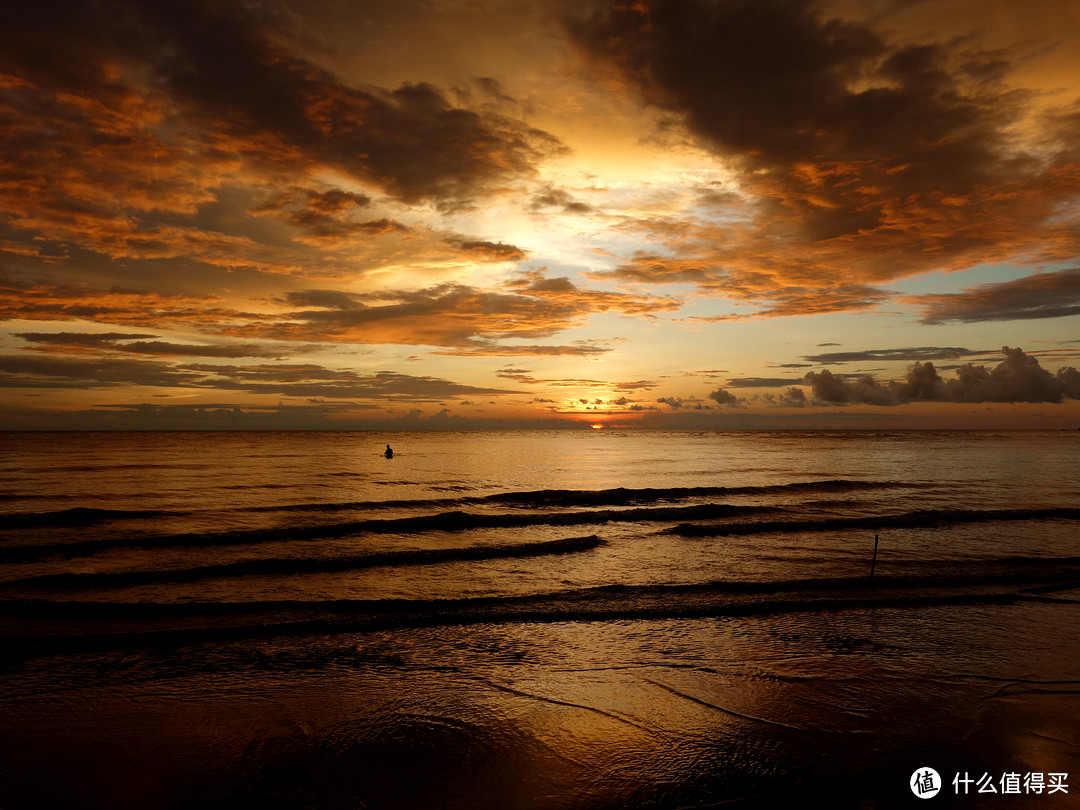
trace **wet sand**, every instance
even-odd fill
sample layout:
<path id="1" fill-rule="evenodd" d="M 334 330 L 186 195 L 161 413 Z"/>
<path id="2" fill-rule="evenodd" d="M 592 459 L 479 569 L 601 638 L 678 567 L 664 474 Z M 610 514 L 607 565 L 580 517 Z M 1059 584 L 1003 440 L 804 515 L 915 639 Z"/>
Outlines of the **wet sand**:
<path id="1" fill-rule="evenodd" d="M 1080 671 L 1077 591 L 1042 592 L 1004 603 L 884 604 L 872 607 L 848 605 L 754 615 L 656 619 L 477 623 L 195 643 L 27 654 L 9 659 L 0 709 L 3 807 L 178 808 L 586 808 L 736 806 L 910 807 L 915 800 L 906 784 L 915 768 L 929 765 L 951 780 L 953 772 L 1072 771 L 1080 760 Z M 1066 808 L 1075 805 L 1075 796 L 948 796 L 951 784 L 934 806 Z"/>

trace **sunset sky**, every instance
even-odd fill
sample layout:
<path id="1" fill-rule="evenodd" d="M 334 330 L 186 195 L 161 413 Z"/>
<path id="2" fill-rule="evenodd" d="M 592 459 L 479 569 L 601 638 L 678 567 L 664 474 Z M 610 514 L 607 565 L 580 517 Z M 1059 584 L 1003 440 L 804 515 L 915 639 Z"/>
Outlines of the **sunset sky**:
<path id="1" fill-rule="evenodd" d="M 633 426 L 664 428 L 813 427 L 1080 427 L 1080 92 L 1079 0 L 728 1 L 314 0 L 58 0 L 0 3 L 0 411 L 8 428 L 415 428 Z"/>

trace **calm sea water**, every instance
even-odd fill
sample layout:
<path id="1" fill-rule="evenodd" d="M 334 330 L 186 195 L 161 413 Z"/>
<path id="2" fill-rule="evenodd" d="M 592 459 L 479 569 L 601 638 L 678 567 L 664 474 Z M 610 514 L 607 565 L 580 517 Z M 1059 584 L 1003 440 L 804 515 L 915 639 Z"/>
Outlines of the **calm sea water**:
<path id="1" fill-rule="evenodd" d="M 0 706 L 0 808 L 91 807 L 547 808 L 692 807 L 739 800 L 745 806 L 909 807 L 912 770 L 929 765 L 943 774 L 1074 773 L 1080 795 L 1080 432 L 764 432 L 724 433 L 575 431 L 482 433 L 0 433 L 0 652 L 5 656 Z M 1041 794 L 952 796 L 965 807 L 1067 807 L 1071 796 Z"/>

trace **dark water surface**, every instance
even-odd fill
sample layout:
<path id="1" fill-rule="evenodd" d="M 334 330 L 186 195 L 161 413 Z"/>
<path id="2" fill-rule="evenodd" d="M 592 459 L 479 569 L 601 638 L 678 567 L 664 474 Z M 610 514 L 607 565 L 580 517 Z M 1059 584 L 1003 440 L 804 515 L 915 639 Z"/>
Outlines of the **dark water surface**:
<path id="1" fill-rule="evenodd" d="M 1078 432 L 670 432 L 474 433 L 7 433 L 0 439 L 0 808 L 658 808 L 735 806 L 1067 808 L 1080 806 L 1080 440 Z M 916 767 L 994 777 L 999 794 L 956 795 L 951 783 L 927 806 L 907 786 Z M 1001 776 L 1071 772 L 1071 792 L 1002 794 Z M 874 579 L 868 578 L 876 533 L 880 541 Z"/>

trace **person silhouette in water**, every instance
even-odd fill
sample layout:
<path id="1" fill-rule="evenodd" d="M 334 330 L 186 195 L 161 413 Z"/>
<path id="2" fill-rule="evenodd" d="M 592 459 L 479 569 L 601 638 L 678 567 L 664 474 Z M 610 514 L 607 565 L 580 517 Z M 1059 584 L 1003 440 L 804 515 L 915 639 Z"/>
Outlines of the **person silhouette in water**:
<path id="1" fill-rule="evenodd" d="M 386 444 L 386 449 L 384 453 L 385 457 L 389 459 L 393 457 L 394 453 L 390 445 Z"/>

